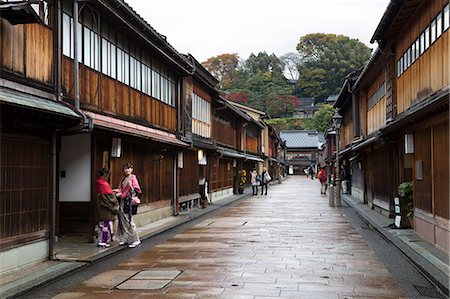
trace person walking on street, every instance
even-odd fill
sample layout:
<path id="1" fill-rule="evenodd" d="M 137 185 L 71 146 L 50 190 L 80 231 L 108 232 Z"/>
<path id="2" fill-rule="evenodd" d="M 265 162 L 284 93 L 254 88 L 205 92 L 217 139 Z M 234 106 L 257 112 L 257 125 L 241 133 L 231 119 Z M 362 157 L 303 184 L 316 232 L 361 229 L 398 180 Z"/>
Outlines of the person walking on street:
<path id="1" fill-rule="evenodd" d="M 108 168 L 102 168 L 98 173 L 98 177 L 95 182 L 97 195 L 95 202 L 95 209 L 94 213 L 97 224 L 97 228 L 96 226 L 98 245 L 100 247 L 109 247 L 113 239 L 113 221 L 118 213 L 119 208 L 119 204 L 115 195 L 114 195 L 110 185 L 107 181 L 109 177 L 110 171 Z"/>
<path id="2" fill-rule="evenodd" d="M 265 188 L 265 195 L 267 195 L 268 182 L 272 179 L 271 178 L 268 172 L 266 167 L 263 167 L 263 170 L 261 176 L 261 195 L 263 195 L 264 191 L 264 186 Z"/>
<path id="3" fill-rule="evenodd" d="M 119 245 L 123 245 L 128 244 L 129 247 L 132 248 L 139 246 L 141 242 L 138 233 L 137 234 L 136 226 L 132 218 L 132 209 L 131 202 L 126 203 L 126 201 L 131 201 L 131 196 L 133 192 L 142 193 L 139 183 L 135 175 L 132 174 L 133 170 L 133 164 L 128 163 L 123 166 L 124 175 L 119 185 L 118 189 L 114 190 L 118 193 L 116 194 L 120 199 L 120 206 L 118 216 L 119 221 L 118 226 L 118 235 Z M 128 207 L 124 210 L 125 205 Z"/>
<path id="4" fill-rule="evenodd" d="M 327 177 L 326 168 L 324 167 L 319 171 L 318 176 L 319 180 L 321 184 L 321 194 L 326 194 L 327 186 Z"/>
<path id="5" fill-rule="evenodd" d="M 251 181 L 252 191 L 252 195 L 257 195 L 258 193 L 258 188 L 259 182 L 258 178 L 259 176 L 256 170 L 257 169 L 253 169 L 251 173 Z"/>
<path id="6" fill-rule="evenodd" d="M 314 166 L 312 163 L 308 168 L 308 172 L 311 177 L 311 180 L 315 179 L 314 178 Z"/>

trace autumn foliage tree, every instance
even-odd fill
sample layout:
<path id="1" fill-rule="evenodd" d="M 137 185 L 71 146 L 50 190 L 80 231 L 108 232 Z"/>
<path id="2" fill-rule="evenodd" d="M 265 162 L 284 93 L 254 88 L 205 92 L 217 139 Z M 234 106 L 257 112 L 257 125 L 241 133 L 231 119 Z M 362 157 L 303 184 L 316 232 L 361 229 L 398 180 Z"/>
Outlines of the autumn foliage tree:
<path id="1" fill-rule="evenodd" d="M 288 95 L 281 95 L 275 98 L 267 100 L 267 112 L 271 118 L 287 117 L 293 113 L 298 106 L 299 104 L 299 100 L 296 96 Z"/>
<path id="2" fill-rule="evenodd" d="M 228 100 L 232 100 L 231 101 L 243 104 L 247 104 L 249 99 L 248 100 L 248 96 L 245 91 L 240 91 L 236 92 L 231 92 L 227 94 L 226 94 L 225 98 Z"/>
<path id="3" fill-rule="evenodd" d="M 219 80 L 220 87 L 225 90 L 232 88 L 238 77 L 238 70 L 240 63 L 240 59 L 237 53 L 232 53 L 230 54 L 223 54 L 209 58 L 204 62 L 202 64 L 215 78 Z"/>

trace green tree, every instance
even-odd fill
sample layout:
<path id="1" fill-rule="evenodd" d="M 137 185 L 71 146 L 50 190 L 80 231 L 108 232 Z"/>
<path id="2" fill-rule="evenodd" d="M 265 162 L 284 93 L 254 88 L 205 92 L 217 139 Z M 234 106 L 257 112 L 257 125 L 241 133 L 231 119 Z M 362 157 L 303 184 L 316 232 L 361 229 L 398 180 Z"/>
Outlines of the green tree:
<path id="1" fill-rule="evenodd" d="M 315 33 L 306 35 L 301 37 L 297 47 L 301 60 L 299 67 L 300 78 L 297 82 L 295 92 L 298 97 L 314 97 L 320 101 L 329 95 L 338 93 L 344 81 L 347 74 L 362 67 L 368 60 L 371 55 L 371 49 L 358 40 L 342 35 Z"/>
<path id="2" fill-rule="evenodd" d="M 323 132 L 328 128 L 331 120 L 334 113 L 334 109 L 331 105 L 327 104 L 320 103 L 316 106 L 320 106 L 319 110 L 315 113 L 314 117 L 308 119 L 308 118 L 303 120 L 302 125 L 302 129 L 307 130 L 315 130 Z"/>
<path id="3" fill-rule="evenodd" d="M 269 55 L 265 52 L 262 52 L 257 55 L 253 54 L 246 60 L 240 72 L 241 74 L 240 78 L 243 79 L 237 87 L 246 91 L 249 97 L 249 105 L 253 107 L 268 112 L 268 102 L 273 101 L 281 96 L 286 96 L 291 95 L 291 88 L 288 81 L 283 75 L 284 65 L 283 61 L 275 56 L 274 54 Z"/>

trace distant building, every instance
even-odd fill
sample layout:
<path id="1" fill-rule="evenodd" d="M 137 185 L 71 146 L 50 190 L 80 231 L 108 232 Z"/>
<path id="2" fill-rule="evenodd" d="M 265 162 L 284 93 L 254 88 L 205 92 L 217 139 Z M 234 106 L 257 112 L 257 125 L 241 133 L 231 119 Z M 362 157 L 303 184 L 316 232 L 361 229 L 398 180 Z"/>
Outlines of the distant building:
<path id="1" fill-rule="evenodd" d="M 325 99 L 324 103 L 333 106 L 337 100 L 339 95 L 330 95 L 326 98 L 328 99 Z"/>
<path id="2" fill-rule="evenodd" d="M 322 132 L 310 130 L 286 130 L 280 132 L 280 137 L 286 141 L 286 158 L 289 165 L 289 174 L 304 174 L 303 170 L 312 164 L 316 164 L 317 162 L 319 150 L 323 143 L 325 142 L 324 137 Z"/>
<path id="3" fill-rule="evenodd" d="M 314 116 L 314 113 L 319 109 L 315 106 L 314 102 L 314 98 L 300 98 L 299 101 L 299 106 L 295 112 L 293 113 L 293 117 L 296 118 L 310 118 Z"/>

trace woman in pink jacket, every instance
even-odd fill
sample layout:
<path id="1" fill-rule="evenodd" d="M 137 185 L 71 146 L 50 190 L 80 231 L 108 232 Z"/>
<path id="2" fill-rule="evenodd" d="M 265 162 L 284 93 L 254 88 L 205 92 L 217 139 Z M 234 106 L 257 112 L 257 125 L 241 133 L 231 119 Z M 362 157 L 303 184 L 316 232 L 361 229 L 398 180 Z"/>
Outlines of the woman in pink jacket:
<path id="1" fill-rule="evenodd" d="M 131 193 L 134 192 L 137 194 L 141 194 L 142 192 L 137 179 L 133 173 L 133 164 L 128 163 L 123 166 L 124 175 L 119 185 L 118 189 L 114 190 L 118 193 L 116 194 L 120 199 L 120 206 L 118 216 L 119 223 L 118 224 L 118 230 L 117 237 L 119 241 L 119 245 L 123 245 L 128 244 L 129 247 L 132 248 L 139 246 L 141 242 L 138 235 L 135 224 L 132 218 L 132 206 L 130 203 L 127 208 L 126 201 L 130 201 Z"/>

